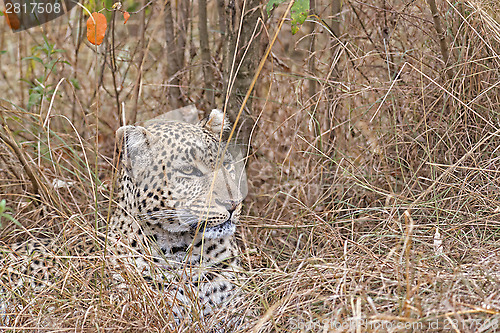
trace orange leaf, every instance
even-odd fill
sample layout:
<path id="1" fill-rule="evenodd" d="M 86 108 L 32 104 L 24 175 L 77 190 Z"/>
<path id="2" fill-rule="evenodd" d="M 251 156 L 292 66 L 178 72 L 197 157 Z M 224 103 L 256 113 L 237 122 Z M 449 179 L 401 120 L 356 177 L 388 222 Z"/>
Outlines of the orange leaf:
<path id="1" fill-rule="evenodd" d="M 91 17 L 87 20 L 87 38 L 89 42 L 95 45 L 100 45 L 103 41 L 105 34 L 107 26 L 107 22 L 106 18 L 102 13 L 98 13 L 94 12 Z"/>
<path id="2" fill-rule="evenodd" d="M 20 28 L 20 21 L 18 17 L 15 13 L 11 12 L 3 12 L 5 16 L 6 20 L 6 22 L 12 30 L 16 30 Z"/>
<path id="3" fill-rule="evenodd" d="M 124 19 L 124 23 L 125 25 L 130 17 L 130 14 L 129 13 L 125 11 L 126 12 L 123 12 Z"/>

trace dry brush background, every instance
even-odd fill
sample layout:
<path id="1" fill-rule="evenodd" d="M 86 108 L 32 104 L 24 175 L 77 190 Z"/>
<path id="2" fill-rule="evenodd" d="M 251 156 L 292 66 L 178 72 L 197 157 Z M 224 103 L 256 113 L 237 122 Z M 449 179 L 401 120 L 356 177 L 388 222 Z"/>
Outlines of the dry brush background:
<path id="1" fill-rule="evenodd" d="M 423 0 L 328 1 L 312 0 L 310 16 L 297 35 L 291 35 L 288 17 L 261 72 L 246 109 L 241 137 L 251 139 L 247 168 L 249 189 L 238 234 L 247 279 L 245 308 L 249 309 L 245 330 L 257 332 L 429 331 L 492 332 L 500 325 L 500 177 L 500 6 L 496 1 L 480 0 L 463 1 Z M 79 238 L 93 239 L 97 226 L 107 219 L 113 175 L 114 131 L 124 122 L 143 121 L 178 107 L 195 103 L 202 111 L 222 106 L 228 86 L 235 81 L 227 109 L 234 115 L 287 7 L 282 4 L 268 17 L 263 1 L 209 1 L 125 2 L 122 6 L 133 14 L 125 26 L 119 12 L 104 44 L 96 48 L 85 40 L 86 13 L 79 7 L 56 23 L 14 34 L 6 28 L 0 32 L 0 195 L 10 209 L 1 216 L 0 240 L 7 243 L 34 237 L 51 237 L 61 250 Z M 68 262 L 63 283 L 39 295 L 18 295 L 11 308 L 14 320 L 0 323 L 1 329 L 108 331 L 170 331 L 168 308 L 139 281 L 131 286 L 129 303 L 113 300 L 102 287 L 102 264 L 97 257 L 84 273 Z M 235 64 L 242 64 L 236 77 L 229 75 L 235 57 L 231 51 L 239 32 L 241 39 Z M 254 25 L 244 24 L 230 14 L 243 12 Z M 203 330 L 185 323 L 177 331 Z M 93 11 L 95 3 L 83 3 Z"/>

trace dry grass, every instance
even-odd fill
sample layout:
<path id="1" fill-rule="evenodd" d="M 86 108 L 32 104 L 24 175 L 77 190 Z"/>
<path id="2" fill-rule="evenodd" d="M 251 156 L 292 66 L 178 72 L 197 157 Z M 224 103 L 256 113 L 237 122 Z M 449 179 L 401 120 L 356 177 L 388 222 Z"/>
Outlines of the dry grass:
<path id="1" fill-rule="evenodd" d="M 258 82 L 253 101 L 256 124 L 248 166 L 249 192 L 238 234 L 246 276 L 246 302 L 241 308 L 250 310 L 245 331 L 262 332 L 328 331 L 377 332 L 421 331 L 494 332 L 500 324 L 500 190 L 500 97 L 500 8 L 496 1 L 438 2 L 450 54 L 448 73 L 444 71 L 441 49 L 427 1 L 345 2 L 340 18 L 342 35 L 338 45 L 326 29 L 315 23 L 316 51 L 310 54 L 308 33 L 292 37 L 285 26 Z M 94 239 L 97 225 L 107 218 L 113 170 L 113 131 L 121 125 L 109 66 L 103 66 L 105 46 L 97 50 L 78 38 L 82 15 L 79 9 L 61 23 L 13 35 L 4 29 L 0 36 L 1 64 L 0 135 L 17 146 L 17 153 L 0 141 L 0 193 L 20 226 L 2 217 L 0 239 L 7 243 L 34 237 L 53 237 L 61 258 L 60 268 L 65 278 L 55 287 L 40 294 L 21 295 L 11 300 L 12 321 L 0 323 L 0 330 L 87 331 L 170 331 L 172 322 L 166 300 L 153 295 L 139 277 L 131 275 L 128 301 L 117 301 L 107 290 L 106 269 L 101 258 L 80 257 L 64 260 L 62 253 L 79 239 Z M 126 26 L 117 23 L 118 90 L 128 116 L 133 106 L 134 85 L 141 69 L 142 81 L 138 120 L 145 120 L 171 109 L 165 91 L 167 84 L 162 17 L 149 13 L 145 45 L 148 51 L 142 68 L 138 63 L 136 46 L 141 44 L 132 18 Z M 179 78 L 186 101 L 203 101 L 201 62 L 195 28 L 188 63 Z M 28 82 L 54 89 L 59 82 L 57 93 L 28 108 Z M 43 45 L 45 39 L 66 52 L 49 55 L 59 61 L 51 68 L 23 57 L 39 56 L 46 65 L 51 59 L 33 47 Z M 330 23 L 328 5 L 318 1 L 318 16 Z M 210 328 L 210 322 L 196 328 L 185 322 L 177 331 L 193 331 Z M 266 23 L 271 36 L 276 25 L 276 16 Z M 312 95 L 307 87 L 311 79 L 318 83 Z M 30 169 L 37 181 L 37 194 L 29 177 Z M 316 70 L 310 73 L 309 59 L 316 59 Z M 29 170 L 23 169 L 19 160 L 26 159 Z M 40 206 L 31 199 L 38 194 Z"/>

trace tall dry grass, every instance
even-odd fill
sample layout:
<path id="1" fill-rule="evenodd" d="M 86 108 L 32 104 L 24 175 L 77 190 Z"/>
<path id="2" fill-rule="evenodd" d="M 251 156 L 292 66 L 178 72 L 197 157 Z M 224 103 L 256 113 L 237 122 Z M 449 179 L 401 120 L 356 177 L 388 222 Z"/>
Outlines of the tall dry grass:
<path id="1" fill-rule="evenodd" d="M 494 332 L 500 324 L 499 189 L 499 157 L 500 7 L 495 1 L 436 2 L 445 39 L 438 35 L 428 1 L 345 1 L 340 14 L 341 36 L 332 36 L 329 2 L 316 1 L 316 15 L 295 37 L 285 25 L 253 93 L 255 125 L 248 165 L 249 193 L 238 234 L 246 278 L 244 285 L 246 303 L 239 308 L 249 312 L 244 330 L 256 332 L 365 332 L 429 331 Z M 3 217 L 0 239 L 6 243 L 37 237 L 51 237 L 59 250 L 64 281 L 40 294 L 14 295 L 10 302 L 11 320 L 1 322 L 0 330 L 87 331 L 173 331 L 170 309 L 132 273 L 128 301 L 118 301 L 107 291 L 106 268 L 101 257 L 64 259 L 62 252 L 80 239 L 94 240 L 98 226 L 107 220 L 113 173 L 114 130 L 120 126 L 122 107 L 128 117 L 132 112 L 139 71 L 142 79 L 138 101 L 138 121 L 149 119 L 172 108 L 165 92 L 172 79 L 167 76 L 162 11 L 146 11 L 145 41 L 140 39 L 138 20 L 116 25 L 115 50 L 117 61 L 114 84 L 105 45 L 96 49 L 83 40 L 83 12 L 79 8 L 61 22 L 14 35 L 4 29 L 0 35 L 1 90 L 0 199 L 4 199 L 16 224 Z M 203 99 L 201 63 L 194 5 L 185 68 L 178 76 L 184 101 L 194 103 Z M 216 320 L 196 327 L 184 322 L 176 331 L 208 330 Z M 28 106 L 30 97 L 41 85 L 48 97 Z M 266 33 L 272 36 L 278 17 L 277 13 L 266 22 Z M 209 29 L 216 30 L 215 8 L 209 7 Z M 442 41 L 450 52 L 446 65 L 443 60 Z M 44 43 L 65 52 L 43 51 Z M 309 49 L 312 34 L 316 38 L 314 53 Z M 215 31 L 210 42 L 215 46 L 219 37 Z M 213 68 L 217 68 L 218 55 L 213 52 Z M 219 103 L 224 93 L 215 92 Z M 311 91 L 309 81 L 317 82 Z M 41 62 L 26 57 L 39 57 Z"/>

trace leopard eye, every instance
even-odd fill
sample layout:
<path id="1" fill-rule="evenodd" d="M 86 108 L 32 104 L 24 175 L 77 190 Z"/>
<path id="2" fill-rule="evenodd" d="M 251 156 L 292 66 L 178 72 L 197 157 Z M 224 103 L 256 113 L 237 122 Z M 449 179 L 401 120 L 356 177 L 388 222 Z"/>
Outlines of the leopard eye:
<path id="1" fill-rule="evenodd" d="M 232 165 L 232 161 L 229 159 L 224 159 L 223 163 L 221 164 L 226 168 L 227 168 L 231 166 Z"/>
<path id="2" fill-rule="evenodd" d="M 194 176 L 199 177 L 203 176 L 203 174 L 198 168 L 191 166 L 186 166 L 177 170 L 184 175 L 190 176 Z"/>

